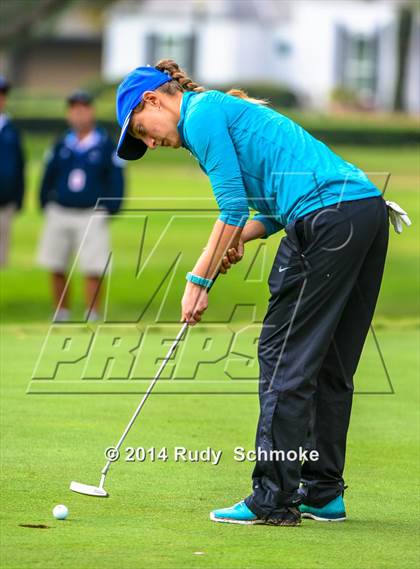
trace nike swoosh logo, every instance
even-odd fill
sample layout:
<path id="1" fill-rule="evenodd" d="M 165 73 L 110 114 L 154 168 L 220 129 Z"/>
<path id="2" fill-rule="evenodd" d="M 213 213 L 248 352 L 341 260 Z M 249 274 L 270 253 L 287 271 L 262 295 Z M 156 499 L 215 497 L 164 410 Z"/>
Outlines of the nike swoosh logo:
<path id="1" fill-rule="evenodd" d="M 279 274 L 280 273 L 290 268 L 291 267 L 280 267 L 278 270 Z"/>

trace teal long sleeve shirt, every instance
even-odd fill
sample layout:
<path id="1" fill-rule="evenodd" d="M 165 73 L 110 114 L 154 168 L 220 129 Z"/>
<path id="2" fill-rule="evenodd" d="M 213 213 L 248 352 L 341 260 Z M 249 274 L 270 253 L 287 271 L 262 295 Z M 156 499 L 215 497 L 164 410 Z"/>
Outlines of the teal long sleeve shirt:
<path id="1" fill-rule="evenodd" d="M 183 95 L 178 129 L 183 144 L 199 162 L 201 168 L 209 177 L 220 212 L 219 220 L 231 225 L 244 226 L 249 216 L 250 207 L 259 213 L 253 217 L 264 224 L 268 236 L 280 230 L 292 221 L 320 208 L 341 202 L 379 196 L 380 192 L 360 169 L 341 158 L 289 118 L 270 108 L 213 90 L 201 93 L 187 92 Z"/>

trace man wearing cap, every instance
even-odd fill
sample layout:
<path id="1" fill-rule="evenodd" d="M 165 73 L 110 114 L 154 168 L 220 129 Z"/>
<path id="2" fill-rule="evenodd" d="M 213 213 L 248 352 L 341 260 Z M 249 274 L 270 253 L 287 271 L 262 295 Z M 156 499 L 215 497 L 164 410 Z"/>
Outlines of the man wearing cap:
<path id="1" fill-rule="evenodd" d="M 92 97 L 88 92 L 76 91 L 67 98 L 67 118 L 70 128 L 56 143 L 48 154 L 40 191 L 40 204 L 45 213 L 46 220 L 38 255 L 39 263 L 50 271 L 51 275 L 55 312 L 54 321 L 64 321 L 70 318 L 69 291 L 67 276 L 71 255 L 75 254 L 80 268 L 86 279 L 86 320 L 97 320 L 99 316 L 99 287 L 109 259 L 109 241 L 108 216 L 118 212 L 124 192 L 124 183 L 122 171 L 123 161 L 116 156 L 113 142 L 104 130 L 95 126 L 95 118 Z"/>
<path id="2" fill-rule="evenodd" d="M 10 89 L 10 85 L 6 79 L 0 75 L 0 267 L 4 267 L 7 263 L 11 226 L 12 220 L 16 211 L 21 209 L 24 195 L 24 158 L 19 134 L 12 122 L 5 113 L 5 109 L 7 96 Z"/>

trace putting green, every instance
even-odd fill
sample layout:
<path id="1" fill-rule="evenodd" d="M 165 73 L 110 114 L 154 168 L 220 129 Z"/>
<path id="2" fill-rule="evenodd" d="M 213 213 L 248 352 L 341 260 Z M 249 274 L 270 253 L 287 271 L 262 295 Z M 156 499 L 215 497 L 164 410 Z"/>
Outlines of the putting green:
<path id="1" fill-rule="evenodd" d="M 349 520 L 343 524 L 321 524 L 305 519 L 300 528 L 231 526 L 209 522 L 208 513 L 212 508 L 227 506 L 249 493 L 252 463 L 234 461 L 234 447 L 252 448 L 257 415 L 257 396 L 223 393 L 225 383 L 217 382 L 218 395 L 154 393 L 123 447 L 166 450 L 160 458 L 148 451 L 144 461 L 126 460 L 132 452 L 124 450 L 119 461 L 112 465 L 106 486 L 111 498 L 97 499 L 71 493 L 68 488 L 71 479 L 96 485 L 104 462 L 103 449 L 115 443 L 140 398 L 138 394 L 53 393 L 48 395 L 27 393 L 31 375 L 48 326 L 7 326 L 3 327 L 2 414 L 2 568 L 105 567 L 183 567 L 292 568 L 417 567 L 418 508 L 416 503 L 418 378 L 417 329 L 378 329 L 377 334 L 395 394 L 386 391 L 388 385 L 373 342 L 368 341 L 356 379 L 356 390 L 367 388 L 373 393 L 356 395 L 349 439 L 346 479 L 349 485 L 346 498 Z M 174 460 L 176 446 L 192 451 L 210 448 L 223 453 L 217 466 L 208 461 Z M 63 503 L 71 510 L 67 521 L 56 521 L 50 513 L 54 505 Z M 374 393 L 381 388 L 386 394 Z M 21 527 L 25 525 L 49 527 Z"/>

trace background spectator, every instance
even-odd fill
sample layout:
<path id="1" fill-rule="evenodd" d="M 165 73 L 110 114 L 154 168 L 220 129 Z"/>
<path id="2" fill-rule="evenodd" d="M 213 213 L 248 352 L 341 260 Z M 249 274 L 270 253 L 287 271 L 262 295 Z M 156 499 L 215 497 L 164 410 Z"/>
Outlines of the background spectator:
<path id="1" fill-rule="evenodd" d="M 58 140 L 48 155 L 40 192 L 41 207 L 45 210 L 46 219 L 38 256 L 39 263 L 51 272 L 55 310 L 54 321 L 64 321 L 70 319 L 69 289 L 66 277 L 72 253 L 76 253 L 79 266 L 86 278 L 86 319 L 91 320 L 99 319 L 99 291 L 101 279 L 105 271 L 109 255 L 109 235 L 107 214 L 114 214 L 119 210 L 124 187 L 122 171 L 123 162 L 116 157 L 114 144 L 103 129 L 96 127 L 92 97 L 88 92 L 76 91 L 69 96 L 67 118 L 71 129 Z"/>
<path id="2" fill-rule="evenodd" d="M 21 209 L 24 195 L 24 158 L 19 134 L 9 117 L 5 113 L 5 109 L 7 96 L 10 89 L 10 84 L 4 77 L 0 75 L 0 267 L 4 267 L 7 263 L 12 220 L 16 211 Z"/>

